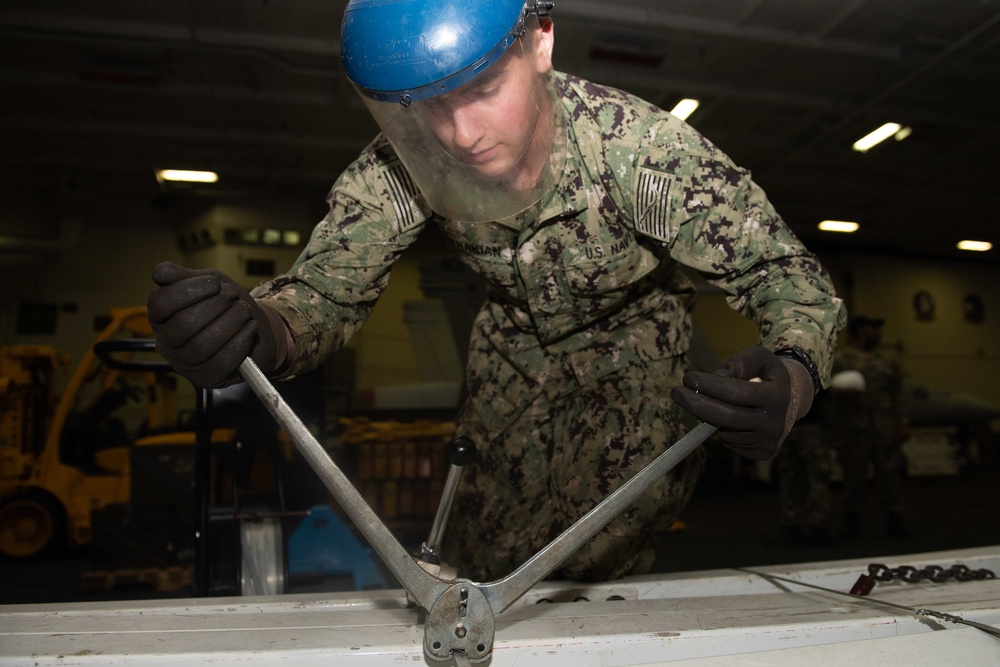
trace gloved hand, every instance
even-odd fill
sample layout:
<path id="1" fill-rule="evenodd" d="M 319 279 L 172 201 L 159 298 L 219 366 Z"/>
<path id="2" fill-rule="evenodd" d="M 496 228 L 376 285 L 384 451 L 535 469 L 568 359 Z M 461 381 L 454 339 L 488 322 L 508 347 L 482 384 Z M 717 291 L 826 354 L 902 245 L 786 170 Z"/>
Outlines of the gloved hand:
<path id="1" fill-rule="evenodd" d="M 245 289 L 217 270 L 192 270 L 167 261 L 154 267 L 153 280 L 159 286 L 147 297 L 148 317 L 152 326 L 157 350 L 176 371 L 198 386 L 209 388 L 225 387 L 240 381 L 238 366 L 250 355 L 264 373 L 276 371 L 284 364 L 288 350 L 287 327 L 274 310 L 256 301 Z"/>
<path id="2" fill-rule="evenodd" d="M 765 460 L 775 455 L 794 423 L 807 413 L 812 404 L 814 388 L 809 372 L 803 364 L 795 360 L 777 356 L 766 348 L 757 347 L 736 353 L 723 368 L 713 373 L 692 371 L 685 374 L 682 385 L 671 389 L 671 398 L 679 405 L 707 423 L 717 426 L 720 439 L 732 450 L 748 459 Z"/>

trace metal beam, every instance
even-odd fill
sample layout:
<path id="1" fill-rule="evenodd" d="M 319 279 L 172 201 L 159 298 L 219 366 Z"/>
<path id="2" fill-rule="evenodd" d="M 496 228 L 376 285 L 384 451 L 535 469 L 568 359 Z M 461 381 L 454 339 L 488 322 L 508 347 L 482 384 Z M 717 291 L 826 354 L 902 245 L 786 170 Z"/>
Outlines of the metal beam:
<path id="1" fill-rule="evenodd" d="M 12 28 L 24 32 L 57 33 L 63 35 L 85 35 L 89 36 L 175 43 L 189 46 L 198 44 L 225 47 L 235 47 L 295 53 L 336 56 L 340 54 L 339 35 L 333 34 L 327 39 L 310 38 L 299 35 L 284 35 L 272 33 L 252 33 L 200 28 L 193 34 L 191 28 L 182 24 L 162 24 L 62 16 L 21 12 L 0 12 L 0 28 Z"/>
<path id="2" fill-rule="evenodd" d="M 575 0 L 571 2 L 559 3 L 556 17 L 567 17 L 600 22 L 604 25 L 612 22 L 646 30 L 671 30 L 688 33 L 730 38 L 783 46 L 803 48 L 885 60 L 902 60 L 902 49 L 849 40 L 828 38 L 821 34 L 807 34 L 678 14 L 662 9 L 647 7 L 631 7 L 616 3 L 612 5 L 605 1 Z"/>

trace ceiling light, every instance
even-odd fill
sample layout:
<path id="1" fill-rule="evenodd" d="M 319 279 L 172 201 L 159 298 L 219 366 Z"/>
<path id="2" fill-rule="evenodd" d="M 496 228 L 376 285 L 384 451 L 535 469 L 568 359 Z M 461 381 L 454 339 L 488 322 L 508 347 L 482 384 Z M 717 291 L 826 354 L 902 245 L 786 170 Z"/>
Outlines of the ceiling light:
<path id="1" fill-rule="evenodd" d="M 850 233 L 856 232 L 860 226 L 857 222 L 844 221 L 826 220 L 818 224 L 819 230 L 831 232 Z"/>
<path id="2" fill-rule="evenodd" d="M 215 172 L 207 171 L 179 170 L 175 169 L 163 169 L 156 172 L 158 180 L 163 181 L 214 183 L 218 181 L 218 176 Z"/>
<path id="3" fill-rule="evenodd" d="M 698 100 L 686 98 L 677 103 L 670 113 L 684 121 L 699 107 L 700 103 Z"/>
<path id="4" fill-rule="evenodd" d="M 993 246 L 990 242 L 975 241 L 969 240 L 965 240 L 958 243 L 957 247 L 962 250 L 981 252 L 985 252 L 991 250 Z"/>
<path id="5" fill-rule="evenodd" d="M 897 123 L 886 123 L 879 128 L 862 138 L 853 144 L 853 150 L 861 152 L 865 152 L 879 143 L 897 134 L 903 129 L 901 125 Z"/>

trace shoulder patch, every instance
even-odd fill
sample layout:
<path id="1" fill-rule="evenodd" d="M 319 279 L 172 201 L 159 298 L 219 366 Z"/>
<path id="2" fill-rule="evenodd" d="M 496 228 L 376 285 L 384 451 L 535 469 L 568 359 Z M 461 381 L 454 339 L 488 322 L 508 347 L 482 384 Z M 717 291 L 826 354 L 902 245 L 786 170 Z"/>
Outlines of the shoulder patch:
<path id="1" fill-rule="evenodd" d="M 639 167 L 636 173 L 635 203 L 634 210 L 636 231 L 656 239 L 669 242 L 670 230 L 669 222 L 670 216 L 670 191 L 673 181 L 673 177 L 660 171 Z"/>
<path id="2" fill-rule="evenodd" d="M 387 200 L 391 203 L 396 219 L 397 232 L 403 232 L 423 221 L 423 216 L 419 212 L 420 208 L 419 204 L 420 196 L 419 192 L 408 173 L 401 162 L 395 161 L 380 170 L 380 175 L 384 185 Z"/>

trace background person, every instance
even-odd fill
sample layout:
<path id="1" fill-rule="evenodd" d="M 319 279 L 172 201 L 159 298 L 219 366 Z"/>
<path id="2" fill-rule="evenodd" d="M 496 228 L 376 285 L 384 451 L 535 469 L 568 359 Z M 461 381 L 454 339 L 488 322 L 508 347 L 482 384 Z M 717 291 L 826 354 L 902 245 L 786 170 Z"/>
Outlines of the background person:
<path id="1" fill-rule="evenodd" d="M 903 518 L 902 482 L 906 465 L 902 445 L 909 436 L 908 406 L 903 388 L 904 374 L 898 361 L 878 349 L 885 319 L 859 315 L 851 318 L 848 326 L 849 344 L 837 351 L 833 371 L 835 375 L 851 372 L 861 373 L 864 382 L 848 388 L 834 388 L 831 392 L 831 414 L 828 422 L 831 435 L 844 476 L 843 496 L 844 514 L 843 538 L 860 535 L 860 517 L 863 509 L 870 466 L 873 473 L 879 504 L 886 517 L 886 535 L 906 539 L 912 535 Z"/>

